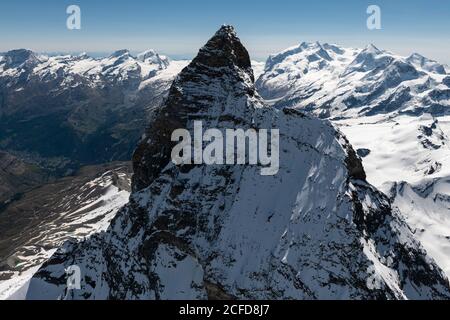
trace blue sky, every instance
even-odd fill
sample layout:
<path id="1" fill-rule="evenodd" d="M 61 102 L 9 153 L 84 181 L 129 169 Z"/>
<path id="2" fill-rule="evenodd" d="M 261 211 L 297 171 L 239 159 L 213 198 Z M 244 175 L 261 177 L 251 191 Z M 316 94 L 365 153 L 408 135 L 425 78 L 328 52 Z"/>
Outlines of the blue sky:
<path id="1" fill-rule="evenodd" d="M 316 41 L 336 43 L 345 46 L 362 47 L 371 42 L 381 48 L 405 55 L 417 52 L 446 63 L 450 63 L 450 1 L 444 0 L 371 0 L 349 0 L 345 1 L 327 0 L 302 1 L 298 0 L 189 0 L 162 0 L 158 1 L 130 0 L 125 1 L 87 0 L 76 1 L 56 0 L 2 0 L 0 4 L 0 52 L 15 48 L 29 48 L 37 51 L 56 52 L 109 52 L 123 48 L 139 51 L 151 48 L 174 57 L 192 57 L 221 24 L 233 24 L 254 59 L 262 60 L 270 54 L 304 41 Z M 66 28 L 66 7 L 71 4 L 79 5 L 82 13 L 82 30 L 71 31 Z M 379 5 L 382 13 L 382 30 L 369 31 L 366 26 L 366 10 L 369 4 Z"/>

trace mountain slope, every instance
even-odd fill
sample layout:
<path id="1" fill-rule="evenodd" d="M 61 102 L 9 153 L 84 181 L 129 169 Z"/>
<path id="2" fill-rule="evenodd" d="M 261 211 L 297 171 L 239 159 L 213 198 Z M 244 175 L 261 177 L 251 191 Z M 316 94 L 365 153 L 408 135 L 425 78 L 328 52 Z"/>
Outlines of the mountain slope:
<path id="1" fill-rule="evenodd" d="M 368 181 L 389 195 L 394 207 L 400 211 L 427 251 L 450 276 L 450 253 L 449 248 L 450 222 L 447 218 L 450 212 L 450 190 L 448 186 L 450 177 L 450 123 L 448 114 L 450 103 L 449 93 L 450 77 L 445 66 L 415 53 L 408 57 L 401 57 L 379 49 L 371 45 L 362 50 L 317 43 L 311 44 L 305 43 L 274 55 L 267 61 L 265 72 L 258 80 L 258 87 L 269 102 L 281 108 L 288 106 L 329 118 L 342 130 L 362 157 Z"/>
<path id="2" fill-rule="evenodd" d="M 37 166 L 26 163 L 18 158 L 8 153 L 0 151 L 0 213 L 4 207 L 13 199 L 20 197 L 20 194 L 44 183 L 51 179 L 48 173 L 41 169 Z"/>
<path id="3" fill-rule="evenodd" d="M 377 117 L 365 117 L 339 121 L 336 122 L 356 147 L 367 151 L 363 161 L 369 181 L 384 191 L 391 199 L 394 207 L 398 208 L 428 252 L 446 272 L 450 277 L 450 253 L 449 249 L 450 223 L 449 218 L 450 208 L 450 141 L 447 134 L 450 129 L 449 117 L 434 117 L 430 115 L 424 115 L 419 117 L 403 116 L 387 119 L 381 119 Z"/>
<path id="4" fill-rule="evenodd" d="M 425 253 L 397 212 L 392 210 L 386 197 L 364 181 L 365 174 L 359 159 L 346 139 L 328 123 L 288 109 L 282 111 L 266 106 L 255 90 L 249 55 L 230 26 L 223 26 L 207 43 L 188 67 L 175 80 L 165 103 L 152 119 L 147 133 L 134 154 L 133 192 L 129 204 L 120 211 L 106 232 L 92 236 L 84 241 L 68 243 L 39 270 L 30 283 L 26 298 L 105 299 L 221 299 L 229 298 L 253 299 L 384 299 L 429 299 L 450 298 L 449 283 L 437 266 Z M 186 165 L 179 167 L 172 164 L 170 158 L 171 147 L 170 134 L 175 128 L 187 128 L 191 131 L 195 120 L 201 120 L 205 128 L 280 129 L 280 170 L 276 176 L 261 176 L 259 166 L 237 165 Z M 71 265 L 78 265 L 82 271 L 81 290 L 66 290 L 64 269 Z"/>
<path id="5" fill-rule="evenodd" d="M 129 201 L 131 170 L 129 163 L 113 163 L 108 165 L 85 167 L 76 176 L 63 178 L 51 183 L 23 194 L 21 198 L 5 207 L 0 214 L 0 299 L 12 298 L 23 299 L 20 287 L 25 285 L 42 263 L 49 259 L 54 252 L 68 239 L 83 239 L 89 235 L 106 229 L 118 210 Z"/>
<path id="6" fill-rule="evenodd" d="M 97 164 L 117 160 L 129 160 L 133 150 L 143 132 L 152 108 L 159 106 L 165 97 L 172 81 L 176 75 L 187 63 L 183 61 L 170 61 L 167 57 L 159 55 L 151 50 L 134 57 L 126 50 L 120 50 L 105 58 L 94 59 L 86 55 L 49 57 L 40 55 L 27 50 L 13 50 L 0 56 L 0 148 L 14 154 L 20 154 L 32 163 L 38 163 L 42 167 L 61 174 L 85 164 Z"/>
<path id="7" fill-rule="evenodd" d="M 415 234 L 429 254 L 448 275 L 450 275 L 450 221 L 449 217 L 450 207 L 450 202 L 449 177 L 434 179 L 428 179 L 416 184 L 411 184 L 404 181 L 399 183 L 395 183 L 386 186 L 386 192 L 393 200 L 393 206 L 399 208 L 408 223 L 412 227 Z"/>

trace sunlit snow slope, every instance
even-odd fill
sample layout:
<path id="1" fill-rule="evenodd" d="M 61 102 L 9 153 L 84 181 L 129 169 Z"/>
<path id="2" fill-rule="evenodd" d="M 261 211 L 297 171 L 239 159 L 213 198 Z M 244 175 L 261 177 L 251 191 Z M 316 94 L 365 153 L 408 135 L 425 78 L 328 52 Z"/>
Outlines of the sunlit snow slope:
<path id="1" fill-rule="evenodd" d="M 77 176 L 65 178 L 27 193 L 18 201 L 13 203 L 0 214 L 0 299 L 25 299 L 26 288 L 32 276 L 47 259 L 68 239 L 76 239 L 81 240 L 93 234 L 105 231 L 119 209 L 128 202 L 130 191 L 130 180 L 131 176 L 129 164 L 125 163 L 99 166 L 83 168 Z"/>
<path id="2" fill-rule="evenodd" d="M 383 50 L 370 45 L 363 49 L 352 49 L 318 43 L 303 43 L 272 56 L 267 61 L 264 73 L 257 81 L 257 88 L 268 101 L 277 107 L 293 107 L 332 120 L 346 135 L 362 157 L 368 181 L 385 191 L 400 210 L 427 250 L 450 277 L 450 123 L 450 81 L 449 68 L 416 53 L 406 58 Z"/>

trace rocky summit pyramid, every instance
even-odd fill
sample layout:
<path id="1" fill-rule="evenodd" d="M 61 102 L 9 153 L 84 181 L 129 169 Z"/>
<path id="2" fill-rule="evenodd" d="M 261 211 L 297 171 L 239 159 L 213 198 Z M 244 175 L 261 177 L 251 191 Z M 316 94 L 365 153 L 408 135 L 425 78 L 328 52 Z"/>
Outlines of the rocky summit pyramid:
<path id="1" fill-rule="evenodd" d="M 230 26 L 223 26 L 200 51 L 198 55 L 175 80 L 165 103 L 152 118 L 148 131 L 135 152 L 133 190 L 129 204 L 119 212 L 107 231 L 80 242 L 68 243 L 43 265 L 30 282 L 26 298 L 99 299 L 417 299 L 450 299 L 449 283 L 438 267 L 427 255 L 397 212 L 393 211 L 386 197 L 366 182 L 361 162 L 344 136 L 328 122 L 313 118 L 291 109 L 278 110 L 267 106 L 255 91 L 253 74 L 248 53 Z M 262 176 L 258 166 L 242 165 L 208 165 L 202 164 L 177 166 L 171 162 L 172 130 L 183 128 L 193 131 L 194 121 L 202 121 L 204 128 L 280 129 L 280 168 L 276 175 Z M 81 285 L 80 290 L 67 288 L 65 270 L 71 266 L 80 267 Z"/>

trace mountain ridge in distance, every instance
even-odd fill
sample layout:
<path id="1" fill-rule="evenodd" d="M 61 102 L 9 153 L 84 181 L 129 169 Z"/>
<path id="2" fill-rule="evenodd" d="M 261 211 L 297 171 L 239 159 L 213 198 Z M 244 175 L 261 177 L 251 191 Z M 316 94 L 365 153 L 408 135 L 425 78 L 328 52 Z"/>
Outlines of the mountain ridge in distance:
<path id="1" fill-rule="evenodd" d="M 146 121 L 152 110 L 162 102 L 173 79 L 187 63 L 183 61 L 171 61 L 166 57 L 149 50 L 138 58 L 123 50 L 103 58 L 94 59 L 86 55 L 45 57 L 27 50 L 13 50 L 0 57 L 0 145 L 2 149 L 16 155 L 22 154 L 29 162 L 62 176 L 86 164 L 95 164 L 118 160 L 129 160 L 134 148 L 145 128 Z"/>
<path id="2" fill-rule="evenodd" d="M 448 114 L 448 104 L 445 98 L 448 94 L 449 75 L 444 65 L 416 54 L 406 57 L 402 57 L 369 45 L 364 50 L 317 43 L 303 43 L 269 57 L 263 74 L 256 83 L 257 89 L 265 99 L 278 108 L 289 107 L 301 108 L 323 118 L 347 118 L 380 114 L 398 114 L 419 115 L 425 113 L 440 115 Z"/>

